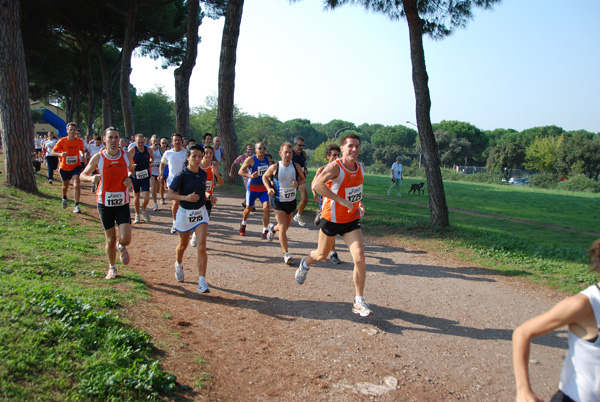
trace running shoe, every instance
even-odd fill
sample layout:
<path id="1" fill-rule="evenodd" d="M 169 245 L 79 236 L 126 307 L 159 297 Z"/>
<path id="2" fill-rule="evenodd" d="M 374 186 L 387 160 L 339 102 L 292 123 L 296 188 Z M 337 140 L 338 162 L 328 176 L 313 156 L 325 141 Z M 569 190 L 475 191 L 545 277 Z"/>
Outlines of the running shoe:
<path id="1" fill-rule="evenodd" d="M 150 222 L 151 219 L 148 212 L 146 211 L 142 211 L 142 213 L 141 213 L 143 218 L 145 222 Z"/>
<path id="2" fill-rule="evenodd" d="M 74 207 L 73 212 L 74 213 L 81 213 L 81 211 L 80 206 L 76 204 Z"/>
<path id="3" fill-rule="evenodd" d="M 141 223 L 141 219 L 139 214 L 135 214 L 135 218 L 134 219 L 133 224 L 137 224 Z"/>
<path id="4" fill-rule="evenodd" d="M 205 280 L 199 280 L 198 287 L 198 292 L 201 293 L 210 293 L 210 290 Z"/>
<path id="5" fill-rule="evenodd" d="M 53 180 L 52 179 L 48 179 L 48 183 L 51 184 L 52 184 Z"/>
<path id="6" fill-rule="evenodd" d="M 191 247 L 196 247 L 197 245 L 197 240 L 196 233 L 194 232 L 191 237 L 190 244 Z"/>
<path id="7" fill-rule="evenodd" d="M 321 219 L 321 211 L 318 211 L 315 218 L 313 222 L 315 226 L 319 227 Z"/>
<path id="8" fill-rule="evenodd" d="M 173 223 L 171 230 L 170 228 L 170 233 L 173 234 L 175 234 L 177 231 L 175 227 L 175 223 Z"/>
<path id="9" fill-rule="evenodd" d="M 123 246 L 120 244 L 118 244 L 118 249 L 120 253 L 120 260 L 124 265 L 128 265 L 130 261 L 130 257 L 128 252 L 125 246 Z"/>
<path id="10" fill-rule="evenodd" d="M 341 261 L 338 256 L 337 252 L 332 252 L 330 256 L 330 261 L 335 264 L 340 264 L 341 262 Z"/>
<path id="11" fill-rule="evenodd" d="M 242 225 L 242 223 L 240 226 L 239 233 L 241 236 L 245 236 L 246 234 L 246 225 Z"/>
<path id="12" fill-rule="evenodd" d="M 284 263 L 289 266 L 290 266 L 294 263 L 293 259 L 290 254 L 291 253 L 285 253 L 284 256 Z"/>
<path id="13" fill-rule="evenodd" d="M 274 230 L 273 230 L 275 225 L 273 224 L 269 224 L 268 229 L 267 236 L 267 240 L 269 241 L 273 241 L 274 237 Z"/>
<path id="14" fill-rule="evenodd" d="M 163 206 L 166 202 L 164 197 L 162 198 L 161 199 L 161 203 Z"/>
<path id="15" fill-rule="evenodd" d="M 106 274 L 105 279 L 109 280 L 116 279 L 117 275 L 117 269 L 115 268 L 109 267 L 109 269 L 107 275 Z"/>
<path id="16" fill-rule="evenodd" d="M 268 231 L 264 231 L 261 236 L 261 240 L 268 240 Z"/>
<path id="17" fill-rule="evenodd" d="M 306 224 L 302 216 L 303 215 L 296 214 L 295 216 L 294 214 L 293 220 L 297 222 L 301 227 L 304 227 Z"/>
<path id="18" fill-rule="evenodd" d="M 304 283 L 309 269 L 305 264 L 306 257 L 303 257 L 300 263 L 299 267 L 296 271 L 295 276 L 296 282 L 300 285 Z"/>
<path id="19" fill-rule="evenodd" d="M 153 211 L 157 211 L 159 209 L 158 204 L 159 203 L 154 203 L 153 210 Z"/>
<path id="20" fill-rule="evenodd" d="M 65 198 L 64 197 L 61 201 L 61 205 L 63 209 L 66 209 L 67 207 L 67 199 Z"/>
<path id="21" fill-rule="evenodd" d="M 183 265 L 176 262 L 175 261 L 174 267 L 175 265 L 175 277 L 178 282 L 184 282 L 184 274 Z"/>
<path id="22" fill-rule="evenodd" d="M 354 302 L 352 312 L 356 314 L 358 314 L 362 317 L 367 317 L 373 315 L 373 313 L 370 308 L 368 304 L 363 300 L 363 301 L 357 303 L 356 301 Z"/>

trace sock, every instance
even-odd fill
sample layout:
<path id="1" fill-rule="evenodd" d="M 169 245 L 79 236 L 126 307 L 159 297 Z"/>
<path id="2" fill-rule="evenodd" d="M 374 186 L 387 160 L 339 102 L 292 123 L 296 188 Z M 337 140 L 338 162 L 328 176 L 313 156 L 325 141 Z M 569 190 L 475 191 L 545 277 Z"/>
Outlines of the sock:
<path id="1" fill-rule="evenodd" d="M 115 269 L 116 271 L 116 265 L 113 265 L 109 264 L 109 269 Z"/>
<path id="2" fill-rule="evenodd" d="M 199 282 L 204 283 L 205 283 L 205 277 L 203 276 L 199 276 Z"/>
<path id="3" fill-rule="evenodd" d="M 176 220 L 173 220 L 173 226 L 175 226 L 176 222 Z"/>
<path id="4" fill-rule="evenodd" d="M 358 303 L 364 301 L 364 297 L 362 296 L 355 296 L 355 303 Z"/>
<path id="5" fill-rule="evenodd" d="M 241 223 L 242 226 L 246 226 L 246 221 L 243 220 Z"/>
<path id="6" fill-rule="evenodd" d="M 182 263 L 176 262 L 177 269 L 178 268 L 182 268 L 183 267 Z"/>
<path id="7" fill-rule="evenodd" d="M 267 227 L 263 227 L 263 233 L 268 232 L 268 228 Z"/>

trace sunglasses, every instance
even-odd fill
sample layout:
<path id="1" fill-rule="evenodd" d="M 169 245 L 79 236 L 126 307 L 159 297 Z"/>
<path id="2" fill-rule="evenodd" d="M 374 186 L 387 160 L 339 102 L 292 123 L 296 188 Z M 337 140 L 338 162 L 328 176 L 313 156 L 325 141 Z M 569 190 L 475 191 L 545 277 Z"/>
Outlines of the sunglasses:
<path id="1" fill-rule="evenodd" d="M 262 147 L 257 147 L 258 150 L 263 150 L 266 148 Z"/>

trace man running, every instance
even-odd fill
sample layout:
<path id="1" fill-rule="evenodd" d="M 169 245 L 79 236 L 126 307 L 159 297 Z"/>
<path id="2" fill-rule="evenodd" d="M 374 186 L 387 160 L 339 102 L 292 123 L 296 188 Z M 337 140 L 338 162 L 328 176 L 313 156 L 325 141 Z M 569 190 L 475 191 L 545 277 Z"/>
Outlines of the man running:
<path id="1" fill-rule="evenodd" d="M 166 180 L 167 185 L 169 188 L 173 179 L 183 169 L 186 158 L 186 151 L 183 147 L 183 143 L 182 136 L 178 133 L 172 133 L 171 138 L 172 148 L 164 153 L 161 161 L 160 172 L 160 178 L 164 178 L 164 170 L 167 165 L 168 167 L 168 176 Z M 171 233 L 176 233 L 175 223 L 176 221 L 177 211 L 179 207 L 179 199 L 175 198 L 174 197 L 171 210 L 172 212 L 173 224 L 171 229 Z"/>
<path id="2" fill-rule="evenodd" d="M 58 157 L 51 155 L 52 151 L 54 147 L 58 141 L 54 132 L 50 131 L 47 135 L 47 140 L 42 144 L 45 150 L 45 155 L 47 167 L 47 175 L 48 183 L 52 185 L 54 174 L 54 172 L 58 166 Z"/>
<path id="3" fill-rule="evenodd" d="M 95 136 L 94 141 L 88 145 L 88 151 L 91 159 L 94 155 L 104 148 L 104 144 L 102 142 L 102 137 L 100 136 Z M 92 192 L 95 193 L 96 191 L 95 183 L 93 183 L 92 186 Z"/>
<path id="4" fill-rule="evenodd" d="M 233 162 L 230 168 L 229 175 L 230 179 L 234 177 L 233 173 L 235 167 L 236 168 L 238 164 L 243 164 L 244 161 L 253 154 L 253 148 L 251 144 L 247 144 L 245 148 L 245 152 L 237 157 Z M 246 189 L 248 188 L 248 184 L 250 179 L 247 177 L 243 177 L 244 183 Z M 246 206 L 245 199 L 242 203 L 242 205 L 245 209 Z M 252 212 L 255 212 L 255 209 L 253 205 Z"/>
<path id="5" fill-rule="evenodd" d="M 248 185 L 246 193 L 245 207 L 239 232 L 241 236 L 246 236 L 246 221 L 251 211 L 257 197 L 262 204 L 263 210 L 263 229 L 261 237 L 264 241 L 267 239 L 268 226 L 270 215 L 269 197 L 267 190 L 262 181 L 262 177 L 270 165 L 270 160 L 264 155 L 266 148 L 264 143 L 260 142 L 255 145 L 256 155 L 246 158 L 238 172 L 239 175 L 250 179 Z"/>
<path id="6" fill-rule="evenodd" d="M 267 171 L 263 176 L 263 183 L 267 189 L 269 196 L 274 196 L 273 204 L 277 225 L 269 224 L 268 229 L 267 240 L 272 241 L 274 237 L 274 232 L 279 232 L 279 239 L 280 245 L 284 253 L 283 259 L 285 264 L 292 265 L 293 261 L 288 249 L 287 231 L 291 223 L 293 215 L 297 205 L 296 198 L 297 187 L 305 182 L 301 166 L 296 163 L 292 162 L 292 146 L 288 141 L 281 145 L 279 153 L 281 157 L 281 161 L 276 164 L 271 165 Z"/>
<path id="7" fill-rule="evenodd" d="M 153 162 L 153 155 L 146 146 L 143 134 L 135 134 L 135 146 L 128 151 L 133 160 L 135 165 L 133 186 L 134 194 L 134 203 L 135 217 L 133 223 L 137 224 L 141 222 L 141 216 L 145 222 L 150 222 L 150 217 L 147 211 L 147 206 L 149 202 L 150 180 L 150 167 Z M 141 212 L 140 209 L 140 193 L 142 198 Z"/>
<path id="8" fill-rule="evenodd" d="M 92 157 L 82 175 L 82 179 L 97 184 L 97 199 L 99 216 L 104 230 L 106 242 L 105 252 L 110 265 L 105 279 L 113 279 L 117 278 L 116 257 L 116 251 L 120 251 L 120 261 L 125 265 L 129 264 L 130 257 L 126 247 L 131 241 L 131 225 L 128 188 L 133 182 L 133 161 L 130 155 L 120 148 L 119 131 L 113 127 L 105 129 L 104 138 L 107 147 Z M 91 175 L 97 169 L 99 174 Z M 118 226 L 118 241 L 116 228 Z"/>
<path id="9" fill-rule="evenodd" d="M 222 166 L 223 162 L 223 155 L 224 157 L 223 149 L 221 146 L 221 141 L 219 137 L 214 137 L 213 140 L 213 145 L 214 155 L 213 160 L 217 162 L 216 164 L 221 173 L 223 172 Z"/>
<path id="10" fill-rule="evenodd" d="M 162 156 L 161 149 L 159 144 L 160 138 L 155 134 L 151 136 L 150 145 L 150 149 L 148 150 L 152 152 L 153 161 L 151 165 L 151 171 L 150 184 L 153 203 L 154 203 L 153 208 L 154 212 L 158 210 L 158 203 L 157 196 L 159 184 L 158 178 L 160 174 L 160 167 Z"/>
<path id="11" fill-rule="evenodd" d="M 355 288 L 355 298 L 352 309 L 353 313 L 366 317 L 373 314 L 369 306 L 365 301 L 363 295 L 366 277 L 366 271 L 363 236 L 360 226 L 360 217 L 364 215 L 365 210 L 362 201 L 364 174 L 364 168 L 357 160 L 360 150 L 360 138 L 354 134 L 348 134 L 342 138 L 341 145 L 342 157 L 327 165 L 321 174 L 314 180 L 312 186 L 318 194 L 324 197 L 317 249 L 311 251 L 307 257 L 302 258 L 300 265 L 296 272 L 295 277 L 298 284 L 304 283 L 310 267 L 314 262 L 326 259 L 335 241 L 336 236 L 340 234 L 348 246 L 354 262 L 353 276 Z"/>
<path id="12" fill-rule="evenodd" d="M 60 139 L 56 144 L 51 152 L 52 156 L 59 157 L 59 170 L 62 180 L 62 191 L 63 195 L 61 203 L 62 208 L 67 208 L 67 194 L 70 182 L 73 180 L 75 205 L 72 213 L 82 213 L 79 205 L 80 197 L 80 179 L 81 167 L 83 162 L 85 146 L 83 140 L 77 137 L 77 125 L 73 122 L 67 123 L 67 136 Z"/>
<path id="13" fill-rule="evenodd" d="M 305 141 L 303 137 L 299 136 L 294 138 L 294 148 L 292 157 L 292 161 L 300 165 L 303 170 L 304 177 L 307 177 L 308 171 L 306 167 L 306 154 L 304 151 Z M 301 200 L 298 206 L 297 214 L 293 218 L 300 226 L 304 227 L 306 223 L 303 218 L 302 214 L 308 202 L 308 193 L 306 188 L 306 184 L 301 184 L 298 190 L 299 190 L 301 196 Z"/>
<path id="14" fill-rule="evenodd" d="M 326 157 L 329 163 L 330 163 L 338 159 L 341 152 L 340 147 L 334 143 L 330 143 L 326 148 Z M 319 196 L 313 188 L 312 191 L 314 200 L 319 206 L 319 210 L 316 217 L 314 222 L 315 226 L 319 227 L 321 218 L 322 201 L 322 197 Z M 335 241 L 334 243 L 329 257 L 331 262 L 335 264 L 340 264 L 341 262 L 337 253 L 335 249 Z M 327 164 L 317 169 L 313 180 L 322 173 Z"/>
<path id="15" fill-rule="evenodd" d="M 211 146 L 212 144 L 213 137 L 212 134 L 208 133 L 205 133 L 202 140 L 202 146 Z"/>

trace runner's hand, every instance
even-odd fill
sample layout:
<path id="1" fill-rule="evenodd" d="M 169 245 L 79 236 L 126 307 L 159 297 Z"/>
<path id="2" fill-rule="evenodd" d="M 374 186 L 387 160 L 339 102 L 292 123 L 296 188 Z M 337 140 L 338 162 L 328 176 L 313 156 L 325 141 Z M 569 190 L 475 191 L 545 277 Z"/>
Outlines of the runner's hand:
<path id="1" fill-rule="evenodd" d="M 347 211 L 350 212 L 352 211 L 354 206 L 353 203 L 345 199 L 340 203 L 349 210 Z"/>
<path id="2" fill-rule="evenodd" d="M 199 200 L 200 196 L 194 192 L 185 197 L 187 198 L 186 201 L 193 202 L 195 202 Z"/>

